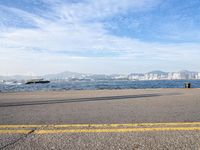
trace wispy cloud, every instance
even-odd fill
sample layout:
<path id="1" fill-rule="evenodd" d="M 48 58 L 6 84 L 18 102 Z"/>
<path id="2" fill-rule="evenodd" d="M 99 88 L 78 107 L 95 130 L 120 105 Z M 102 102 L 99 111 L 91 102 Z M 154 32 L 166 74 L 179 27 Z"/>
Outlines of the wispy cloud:
<path id="1" fill-rule="evenodd" d="M 185 42 L 179 43 L 168 42 L 164 43 L 159 41 L 148 41 L 141 39 L 134 35 L 128 36 L 121 34 L 117 35 L 109 30 L 108 25 L 112 25 L 112 18 L 124 15 L 130 19 L 134 17 L 128 14 L 136 14 L 131 26 L 137 28 L 143 23 L 137 19 L 138 13 L 144 14 L 153 12 L 163 2 L 160 0 L 125 0 L 121 1 L 115 0 L 105 0 L 101 1 L 89 0 L 70 0 L 34 0 L 21 0 L 23 1 L 15 0 L 19 5 L 12 3 L 0 3 L 0 28 L 0 66 L 1 68 L 0 73 L 7 73 L 5 72 L 17 73 L 29 72 L 32 68 L 33 72 L 41 73 L 57 71 L 61 71 L 66 69 L 75 71 L 92 72 L 99 72 L 104 70 L 106 72 L 120 72 L 143 71 L 152 68 L 159 69 L 162 67 L 168 69 L 175 69 L 180 68 L 181 63 L 186 63 L 188 57 L 198 61 L 197 55 L 199 55 L 200 44 L 191 42 L 189 43 Z M 188 66 L 188 68 L 195 69 L 193 61 Z M 178 60 L 177 66 L 173 66 L 176 60 Z M 106 24 L 105 21 L 110 19 L 110 23 Z M 125 25 L 130 26 L 129 21 Z M 174 35 L 168 33 L 168 37 Z M 164 29 L 169 29 L 167 25 Z M 95 68 L 99 65 L 99 70 Z M 123 66 L 120 70 L 118 66 Z M 165 65 L 168 61 L 169 65 Z M 143 33 L 143 36 L 148 36 Z M 181 35 L 180 33 L 175 36 Z"/>
<path id="2" fill-rule="evenodd" d="M 54 6 L 52 2 L 49 4 L 55 12 L 55 16 L 56 18 L 52 21 L 30 13 L 16 8 L 7 8 L 10 12 L 16 14 L 24 20 L 20 20 L 25 24 L 27 22 L 31 22 L 31 25 L 35 25 L 38 28 L 34 29 L 15 28 L 10 31 L 3 32 L 2 45 L 7 45 L 6 48 L 9 45 L 17 47 L 34 48 L 42 49 L 48 51 L 80 51 L 84 50 L 99 51 L 122 51 L 124 52 L 129 51 L 133 48 L 131 45 L 139 44 L 136 40 L 128 39 L 109 35 L 103 24 L 99 21 L 94 21 L 95 19 L 100 18 L 108 17 L 110 15 L 114 15 L 117 13 L 122 13 L 126 10 L 133 8 L 143 8 L 144 4 L 151 0 L 135 1 L 131 1 L 126 0 L 121 2 L 114 0 L 106 1 L 99 1 L 101 2 L 93 1 L 89 1 L 77 3 L 65 3 L 62 1 L 58 1 Z M 5 18 L 9 21 L 12 20 L 9 18 Z"/>

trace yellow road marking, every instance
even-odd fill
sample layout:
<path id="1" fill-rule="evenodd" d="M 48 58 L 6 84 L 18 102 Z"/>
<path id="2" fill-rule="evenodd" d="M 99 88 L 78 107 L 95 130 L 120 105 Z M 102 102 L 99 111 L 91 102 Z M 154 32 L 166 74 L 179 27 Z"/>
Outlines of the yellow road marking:
<path id="1" fill-rule="evenodd" d="M 48 134 L 65 133 L 107 133 L 114 132 L 112 133 L 117 132 L 137 132 L 154 131 L 192 131 L 196 130 L 200 131 L 200 127 L 184 127 L 180 128 L 132 128 L 116 129 L 81 129 L 65 130 L 37 130 L 36 129 L 35 134 Z"/>
<path id="2" fill-rule="evenodd" d="M 35 128 L 34 134 L 41 134 L 62 133 L 94 133 L 115 132 L 135 132 L 156 131 L 192 131 L 197 130 L 195 131 L 200 131 L 200 122 L 179 122 L 177 123 L 145 123 L 117 124 L 73 124 L 53 125 L 0 125 L 0 134 L 27 134 L 33 130 L 30 129 Z"/>
<path id="3" fill-rule="evenodd" d="M 112 133 L 117 133 L 122 132 L 120 133 L 127 132 L 138 132 L 155 131 L 200 131 L 200 127 L 169 127 L 167 128 L 129 128 L 113 129 L 76 129 L 58 130 L 36 130 L 32 133 L 35 134 L 51 134 L 68 133 L 109 133 L 114 132 Z M 0 130 L 0 134 L 27 134 L 32 131 L 30 130 Z"/>
<path id="4" fill-rule="evenodd" d="M 78 128 L 83 127 L 133 127 L 148 126 L 152 126 L 150 127 L 157 126 L 181 126 L 192 125 L 190 126 L 200 125 L 200 122 L 179 122 L 175 123 L 138 123 L 122 124 L 71 124 L 55 125 L 0 125 L 0 128 L 47 128 L 45 127 L 54 128 L 59 128 L 76 127 Z"/>

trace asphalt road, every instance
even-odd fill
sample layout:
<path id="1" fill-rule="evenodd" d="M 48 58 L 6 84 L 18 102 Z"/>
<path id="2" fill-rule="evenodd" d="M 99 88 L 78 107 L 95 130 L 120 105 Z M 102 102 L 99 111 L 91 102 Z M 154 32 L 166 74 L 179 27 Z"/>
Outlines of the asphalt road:
<path id="1" fill-rule="evenodd" d="M 147 89 L 145 90 L 107 90 L 85 91 L 42 92 L 24 93 L 0 93 L 0 149 L 195 149 L 200 150 L 200 89 Z"/>

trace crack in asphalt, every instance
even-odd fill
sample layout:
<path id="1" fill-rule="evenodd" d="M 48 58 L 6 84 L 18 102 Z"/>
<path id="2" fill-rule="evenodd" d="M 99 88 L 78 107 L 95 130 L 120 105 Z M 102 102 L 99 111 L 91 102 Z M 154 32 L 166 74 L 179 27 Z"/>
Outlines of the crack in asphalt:
<path id="1" fill-rule="evenodd" d="M 17 143 L 22 140 L 23 140 L 29 136 L 31 134 L 37 130 L 35 129 L 32 130 L 25 135 L 21 136 L 17 139 L 12 142 L 9 143 L 1 147 L 0 146 L 0 150 L 2 150 Z"/>

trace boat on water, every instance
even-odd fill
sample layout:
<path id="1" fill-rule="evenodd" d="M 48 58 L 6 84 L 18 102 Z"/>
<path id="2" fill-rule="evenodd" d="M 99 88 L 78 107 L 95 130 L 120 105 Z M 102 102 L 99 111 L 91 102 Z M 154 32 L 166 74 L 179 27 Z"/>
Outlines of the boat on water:
<path id="1" fill-rule="evenodd" d="M 29 80 L 24 84 L 43 84 L 50 83 L 50 81 L 42 79 L 31 79 L 33 80 Z"/>

